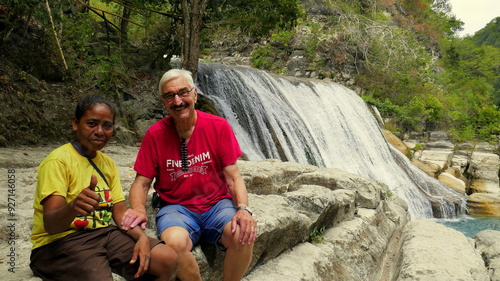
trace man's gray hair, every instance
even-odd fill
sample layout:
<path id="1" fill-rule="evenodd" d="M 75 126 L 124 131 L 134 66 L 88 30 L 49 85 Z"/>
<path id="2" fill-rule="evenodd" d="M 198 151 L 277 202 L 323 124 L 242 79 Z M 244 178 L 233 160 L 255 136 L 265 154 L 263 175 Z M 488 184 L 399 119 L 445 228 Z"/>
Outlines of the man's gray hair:
<path id="1" fill-rule="evenodd" d="M 159 85 L 159 93 L 160 97 L 163 93 L 162 90 L 164 85 L 170 80 L 174 78 L 183 77 L 184 77 L 190 86 L 190 87 L 194 87 L 194 82 L 192 77 L 192 73 L 190 71 L 182 69 L 173 69 L 169 70 L 164 74 L 160 80 Z"/>

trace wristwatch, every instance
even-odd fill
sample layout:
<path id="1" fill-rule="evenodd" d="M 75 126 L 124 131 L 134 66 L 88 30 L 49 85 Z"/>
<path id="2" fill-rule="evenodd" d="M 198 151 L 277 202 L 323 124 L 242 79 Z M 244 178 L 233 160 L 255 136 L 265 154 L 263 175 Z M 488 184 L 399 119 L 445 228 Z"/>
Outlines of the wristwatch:
<path id="1" fill-rule="evenodd" d="M 236 208 L 238 209 L 236 210 L 247 210 L 245 211 L 249 212 L 250 215 L 253 215 L 253 212 L 251 208 L 247 206 L 240 206 Z"/>

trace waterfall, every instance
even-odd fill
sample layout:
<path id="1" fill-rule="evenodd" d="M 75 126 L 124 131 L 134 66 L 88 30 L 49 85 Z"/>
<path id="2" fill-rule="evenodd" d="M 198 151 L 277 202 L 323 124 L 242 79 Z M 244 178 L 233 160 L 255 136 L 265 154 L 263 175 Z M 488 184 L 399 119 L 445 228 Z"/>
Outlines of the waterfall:
<path id="1" fill-rule="evenodd" d="M 271 75 L 265 72 L 245 67 L 232 67 L 216 64 L 201 63 L 199 68 L 197 83 L 200 93 L 212 102 L 220 114 L 230 122 L 246 157 L 251 161 L 256 161 L 269 158 L 315 165 L 320 167 L 337 168 L 384 183 L 389 189 L 407 202 L 412 218 L 427 217 L 453 217 L 465 211 L 465 197 L 416 168 L 404 155 L 387 143 L 375 119 L 362 99 L 353 91 L 336 83 Z"/>

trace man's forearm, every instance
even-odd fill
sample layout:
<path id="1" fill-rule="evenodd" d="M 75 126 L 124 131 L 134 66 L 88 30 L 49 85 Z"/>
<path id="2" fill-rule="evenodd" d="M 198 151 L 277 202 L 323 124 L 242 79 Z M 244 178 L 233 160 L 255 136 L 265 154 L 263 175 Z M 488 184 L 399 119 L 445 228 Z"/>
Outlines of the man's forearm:
<path id="1" fill-rule="evenodd" d="M 243 179 L 241 178 L 239 179 L 235 179 L 233 182 L 232 190 L 231 190 L 233 197 L 233 201 L 236 207 L 243 206 L 248 206 L 248 195 L 246 187 Z"/>
<path id="2" fill-rule="evenodd" d="M 133 184 L 130 190 L 129 195 L 130 204 L 132 209 L 140 211 L 146 212 L 146 206 L 145 208 L 146 200 L 146 195 L 148 190 L 144 190 L 144 188 L 138 185 L 134 184 Z"/>
<path id="3" fill-rule="evenodd" d="M 151 185 L 152 179 L 147 178 L 138 174 L 135 179 L 133 183 L 129 192 L 129 197 L 130 205 L 132 209 L 146 213 L 146 202 L 147 194 Z"/>

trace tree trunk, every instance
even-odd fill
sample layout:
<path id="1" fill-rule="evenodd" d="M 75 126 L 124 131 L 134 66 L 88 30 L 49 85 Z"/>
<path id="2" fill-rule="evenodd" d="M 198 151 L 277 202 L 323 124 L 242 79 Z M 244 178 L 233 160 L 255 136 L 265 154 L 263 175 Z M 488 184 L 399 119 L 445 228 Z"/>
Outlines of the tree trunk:
<path id="1" fill-rule="evenodd" d="M 181 57 L 181 67 L 192 72 L 193 74 L 193 79 L 196 80 L 200 47 L 202 20 L 206 5 L 208 0 L 182 0 L 181 5 L 182 5 L 183 27 L 183 37 Z"/>
<path id="2" fill-rule="evenodd" d="M 124 5 L 125 4 L 123 8 L 122 17 L 120 26 L 121 28 L 121 37 L 122 41 L 127 41 L 127 37 L 128 31 L 129 21 L 131 13 L 131 9 L 130 9 L 127 7 L 126 7 L 129 3 L 129 1 L 124 1 Z"/>

